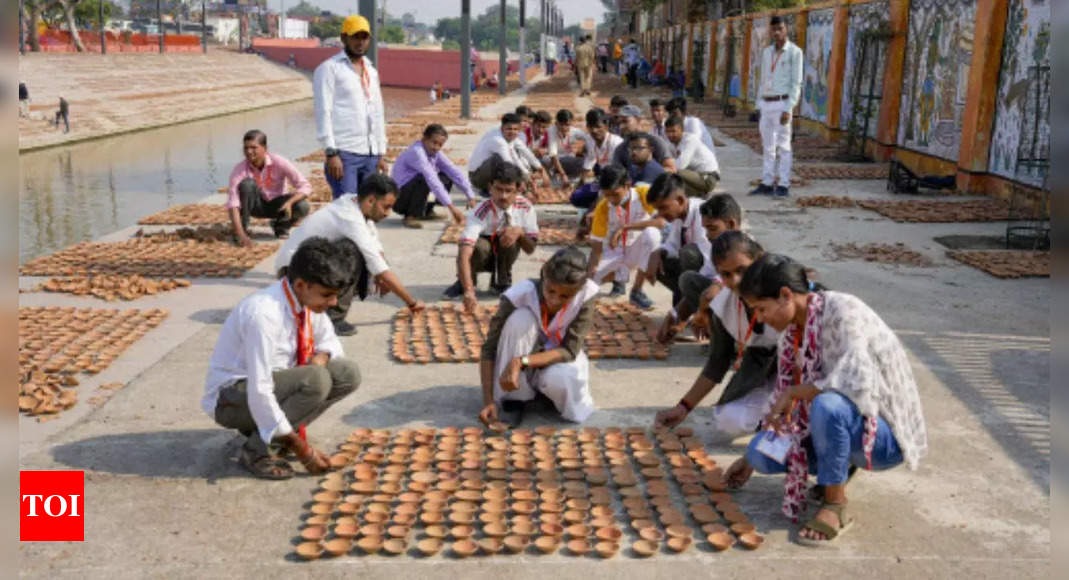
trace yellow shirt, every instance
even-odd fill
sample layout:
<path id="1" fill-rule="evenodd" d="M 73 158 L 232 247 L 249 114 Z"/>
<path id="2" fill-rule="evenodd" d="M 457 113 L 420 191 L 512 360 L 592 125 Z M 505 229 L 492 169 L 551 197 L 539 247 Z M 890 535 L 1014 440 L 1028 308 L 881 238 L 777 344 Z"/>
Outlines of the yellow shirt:
<path id="1" fill-rule="evenodd" d="M 646 200 L 647 186 L 632 188 L 630 198 L 624 201 L 618 206 L 613 206 L 603 197 L 596 206 L 592 220 L 590 235 L 594 241 L 605 241 L 620 228 L 628 224 L 645 220 L 655 213 L 655 209 Z M 634 240 L 634 235 L 623 243 L 628 244 Z M 638 203 L 634 203 L 637 199 Z"/>

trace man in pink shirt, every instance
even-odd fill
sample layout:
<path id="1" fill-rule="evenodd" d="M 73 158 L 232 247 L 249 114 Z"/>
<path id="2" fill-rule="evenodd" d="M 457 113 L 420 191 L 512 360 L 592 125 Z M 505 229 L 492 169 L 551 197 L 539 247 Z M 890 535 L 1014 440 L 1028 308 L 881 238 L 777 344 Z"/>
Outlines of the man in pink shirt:
<path id="1" fill-rule="evenodd" d="M 310 205 L 307 199 L 311 192 L 311 185 L 289 160 L 267 152 L 267 136 L 260 130 L 250 130 L 243 136 L 243 149 L 245 160 L 236 165 L 230 176 L 226 206 L 229 213 L 236 243 L 242 246 L 251 246 L 248 230 L 250 217 L 270 219 L 276 238 L 287 239 L 289 230 L 310 212 Z M 285 188 L 287 180 L 297 192 L 286 195 Z"/>

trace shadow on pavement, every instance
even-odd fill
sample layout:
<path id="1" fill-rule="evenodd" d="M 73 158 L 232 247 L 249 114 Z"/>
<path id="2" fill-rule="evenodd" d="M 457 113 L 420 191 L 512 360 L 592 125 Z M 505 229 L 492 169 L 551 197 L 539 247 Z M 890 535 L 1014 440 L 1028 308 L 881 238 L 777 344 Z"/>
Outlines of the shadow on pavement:
<path id="1" fill-rule="evenodd" d="M 243 438 L 231 431 L 220 428 L 132 433 L 99 436 L 55 446 L 52 451 L 53 460 L 73 469 L 153 477 L 216 479 L 247 475 L 233 459 Z"/>

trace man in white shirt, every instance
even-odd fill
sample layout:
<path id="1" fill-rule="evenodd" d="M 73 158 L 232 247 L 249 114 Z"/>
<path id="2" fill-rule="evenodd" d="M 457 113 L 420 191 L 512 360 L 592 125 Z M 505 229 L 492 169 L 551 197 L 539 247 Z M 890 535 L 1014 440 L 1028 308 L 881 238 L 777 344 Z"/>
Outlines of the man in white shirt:
<path id="1" fill-rule="evenodd" d="M 491 199 L 484 201 L 468 212 L 465 228 L 460 238 L 457 262 L 457 281 L 443 292 L 448 299 L 463 296 L 465 309 L 472 313 L 477 305 L 476 292 L 476 275 L 481 272 L 491 272 L 491 290 L 500 293 L 512 286 L 512 268 L 522 249 L 527 255 L 533 253 L 536 247 L 539 230 L 536 212 L 531 202 L 518 193 L 522 175 L 518 167 L 506 162 L 496 166 L 490 185 Z"/>
<path id="2" fill-rule="evenodd" d="M 398 189 L 393 179 L 378 172 L 368 177 L 361 185 L 358 194 L 345 194 L 308 218 L 293 232 L 278 254 L 275 267 L 283 276 L 303 241 L 313 237 L 322 237 L 337 243 L 352 255 L 355 265 L 351 282 L 342 288 L 336 303 L 327 310 L 336 334 L 346 336 L 356 334 L 356 328 L 345 320 L 355 294 L 364 301 L 372 281 L 379 296 L 393 292 L 413 311 L 423 310 L 424 304 L 412 297 L 400 280 L 387 263 L 375 224 L 389 215 L 397 198 Z"/>
<path id="3" fill-rule="evenodd" d="M 641 58 L 641 50 L 634 38 L 631 38 L 628 45 L 624 49 L 624 60 L 627 67 L 627 72 L 629 85 L 633 89 L 637 88 L 638 76 L 638 69 Z"/>
<path id="4" fill-rule="evenodd" d="M 773 44 L 764 48 L 761 57 L 758 96 L 758 105 L 760 112 L 760 133 L 762 138 L 763 158 L 762 182 L 750 194 L 773 194 L 780 197 L 789 195 L 789 189 L 792 159 L 791 142 L 791 132 L 792 112 L 799 100 L 803 78 L 803 52 L 799 47 L 787 39 L 786 23 L 779 15 L 771 17 L 769 30 Z"/>
<path id="5" fill-rule="evenodd" d="M 311 238 L 299 247 L 282 279 L 242 300 L 232 311 L 224 323 L 211 360 L 201 404 L 203 410 L 221 426 L 237 430 L 247 437 L 240 453 L 239 463 L 258 477 L 269 479 L 288 479 L 295 473 L 288 462 L 271 452 L 268 444 L 277 443 L 292 451 L 310 473 L 319 474 L 330 468 L 327 457 L 307 442 L 304 429 L 329 407 L 354 391 L 360 383 L 360 372 L 355 362 L 347 359 L 324 310 L 335 304 L 341 288 L 349 283 L 352 273 L 346 255 L 325 238 Z"/>
<path id="6" fill-rule="evenodd" d="M 522 118 L 514 113 L 507 113 L 501 117 L 501 126 L 490 130 L 481 137 L 469 158 L 469 173 L 470 183 L 485 198 L 496 166 L 503 162 L 507 162 L 517 167 L 521 173 L 524 183 L 530 183 L 533 175 L 542 177 L 548 188 L 549 182 L 548 175 L 544 172 L 540 161 L 521 140 Z"/>
<path id="7" fill-rule="evenodd" d="M 666 138 L 664 130 L 664 123 L 667 118 L 667 114 L 664 103 L 659 99 L 651 99 L 648 104 L 652 123 L 650 133 L 663 139 Z"/>
<path id="8" fill-rule="evenodd" d="M 668 229 L 659 249 L 651 253 L 645 273 L 650 284 L 661 282 L 672 291 L 672 306 L 679 304 L 682 298 L 680 278 L 684 272 L 697 271 L 711 279 L 716 274 L 710 259 L 711 242 L 706 238 L 701 219 L 699 201 L 686 196 L 684 180 L 678 175 L 664 172 L 651 184 L 646 197 L 647 203 L 657 210 L 657 216 L 669 222 Z"/>
<path id="9" fill-rule="evenodd" d="M 666 113 L 668 117 L 676 117 L 682 120 L 684 132 L 690 134 L 694 135 L 711 151 L 715 152 L 715 145 L 710 132 L 703 121 L 697 117 L 687 115 L 687 102 L 685 97 L 677 97 L 670 100 L 665 106 Z"/>
<path id="10" fill-rule="evenodd" d="M 686 188 L 686 194 L 691 197 L 706 199 L 715 188 L 719 180 L 719 166 L 714 152 L 708 148 L 693 134 L 684 132 L 683 121 L 678 117 L 671 117 L 666 120 L 665 129 L 666 136 L 672 147 L 672 156 L 676 159 L 677 173 L 684 181 Z"/>
<path id="11" fill-rule="evenodd" d="M 340 37 L 344 50 L 320 64 L 314 72 L 313 83 L 317 138 L 324 148 L 326 159 L 324 170 L 334 198 L 357 191 L 362 180 L 374 172 L 386 173 L 387 167 L 384 157 L 387 149 L 384 107 L 377 70 L 365 56 L 371 37 L 370 24 L 361 15 L 350 15 L 343 22 Z"/>
<path id="12" fill-rule="evenodd" d="M 563 183 L 568 183 L 572 177 L 592 178 L 594 166 L 596 161 L 589 149 L 588 136 L 580 129 L 573 125 L 574 115 L 570 110 L 560 109 L 556 114 L 556 123 L 548 128 L 548 164 L 550 172 L 557 175 Z M 587 151 L 583 157 L 577 156 L 574 151 L 575 145 L 580 142 L 586 144 Z"/>

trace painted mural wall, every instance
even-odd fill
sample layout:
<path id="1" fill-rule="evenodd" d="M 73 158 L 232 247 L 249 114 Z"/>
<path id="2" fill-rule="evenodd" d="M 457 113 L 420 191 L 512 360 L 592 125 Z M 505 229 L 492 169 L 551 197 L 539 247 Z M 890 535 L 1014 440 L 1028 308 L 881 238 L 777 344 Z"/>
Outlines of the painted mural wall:
<path id="1" fill-rule="evenodd" d="M 847 131 L 852 120 L 856 120 L 859 127 L 864 127 L 866 114 L 868 115 L 868 136 L 875 138 L 880 111 L 886 53 L 887 40 L 870 38 L 865 44 L 861 38 L 879 30 L 889 30 L 889 5 L 885 0 L 871 3 L 851 5 L 850 11 L 845 62 L 840 128 Z M 862 60 L 861 49 L 866 49 L 863 68 L 858 66 Z M 855 90 L 860 96 L 856 103 L 854 99 Z"/>
<path id="2" fill-rule="evenodd" d="M 801 101 L 801 115 L 806 118 L 818 120 L 823 123 L 827 121 L 829 96 L 828 77 L 828 70 L 834 33 L 835 9 L 810 10 L 807 20 L 804 54 L 804 77 Z"/>
<path id="3" fill-rule="evenodd" d="M 769 37 L 768 24 L 769 18 L 766 16 L 753 19 L 750 45 L 748 48 L 750 54 L 749 71 L 747 90 L 747 101 L 752 102 L 756 102 L 758 88 L 761 82 L 760 75 L 760 58 L 762 50 L 770 43 Z M 740 65 L 739 69 L 741 69 L 741 57 L 740 60 Z"/>
<path id="4" fill-rule="evenodd" d="M 903 88 L 897 144 L 905 148 L 954 161 L 958 159 L 963 113 L 966 97 L 973 46 L 975 0 L 911 0 Z"/>
<path id="5" fill-rule="evenodd" d="M 1049 121 L 1051 85 L 1050 40 L 1051 0 L 1010 0 L 997 96 L 997 107 L 989 161 L 989 170 L 993 173 L 1039 187 L 1045 186 L 1049 167 L 1051 133 Z"/>
<path id="6" fill-rule="evenodd" d="M 717 47 L 715 68 L 714 75 L 714 90 L 718 95 L 723 91 L 726 73 L 728 52 L 727 46 L 728 38 L 728 30 L 733 23 L 725 20 L 720 22 L 717 28 Z"/>
<path id="7" fill-rule="evenodd" d="M 709 90 L 710 75 L 712 71 L 713 61 L 711 57 L 714 50 L 713 25 L 710 21 L 702 26 L 702 36 L 704 40 L 704 52 L 702 62 L 702 76 L 701 81 L 705 89 L 706 96 L 708 96 Z"/>

